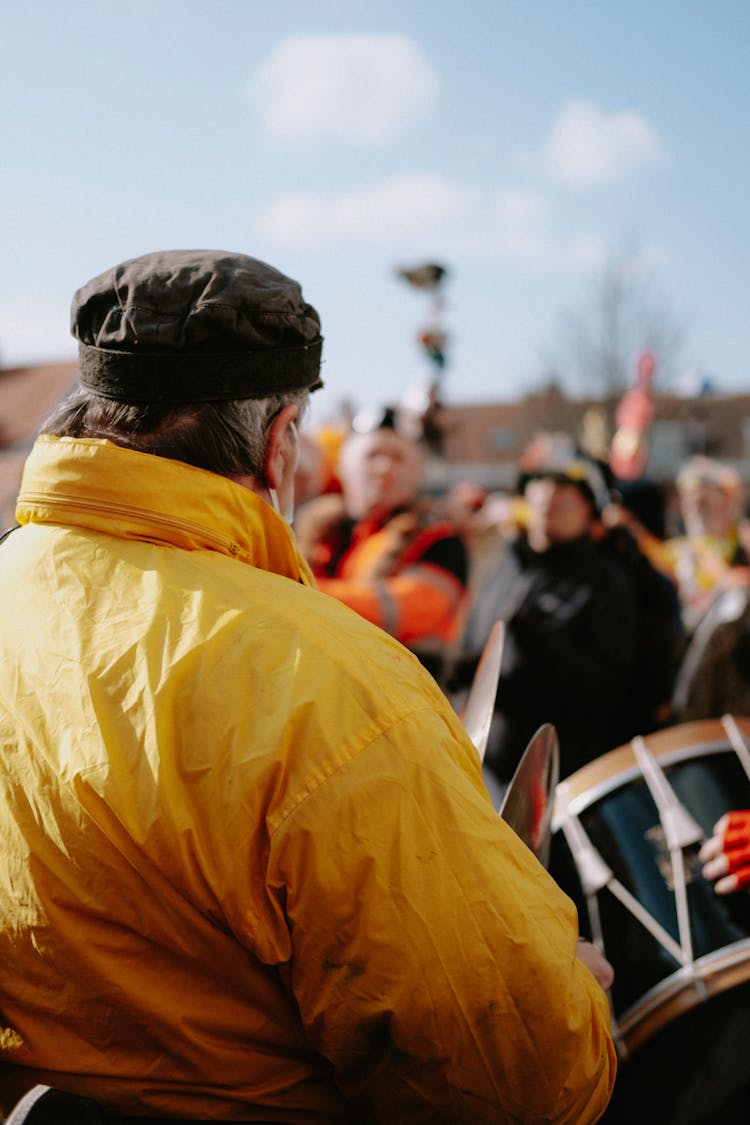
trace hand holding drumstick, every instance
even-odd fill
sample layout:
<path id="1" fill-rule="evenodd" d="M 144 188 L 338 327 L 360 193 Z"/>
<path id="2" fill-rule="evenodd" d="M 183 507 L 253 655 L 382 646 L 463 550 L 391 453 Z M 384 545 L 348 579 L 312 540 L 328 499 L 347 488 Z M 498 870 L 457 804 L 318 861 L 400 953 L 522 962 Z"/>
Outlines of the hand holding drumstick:
<path id="1" fill-rule="evenodd" d="M 603 990 L 607 991 L 613 983 L 615 973 L 613 967 L 594 944 L 579 936 L 576 948 L 576 955 L 579 961 L 586 966 L 593 975 Z"/>
<path id="2" fill-rule="evenodd" d="M 703 863 L 703 876 L 710 880 L 717 879 L 715 890 L 717 894 L 725 895 L 750 885 L 750 810 L 737 810 L 725 814 L 713 828 L 713 834 L 701 848 L 700 857 Z"/>

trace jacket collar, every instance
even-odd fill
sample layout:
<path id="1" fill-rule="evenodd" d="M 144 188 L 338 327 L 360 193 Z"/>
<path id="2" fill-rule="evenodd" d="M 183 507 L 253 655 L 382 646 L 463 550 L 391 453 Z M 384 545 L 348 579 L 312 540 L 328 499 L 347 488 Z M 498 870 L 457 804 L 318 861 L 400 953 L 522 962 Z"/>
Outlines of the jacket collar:
<path id="1" fill-rule="evenodd" d="M 187 550 L 213 550 L 313 587 L 314 581 L 308 566 L 298 551 L 291 528 L 260 496 L 222 476 L 175 461 L 126 449 L 103 439 L 83 439 L 40 435 L 25 465 L 16 511 L 18 523 L 49 523 L 78 526 L 119 537 L 166 544 Z"/>

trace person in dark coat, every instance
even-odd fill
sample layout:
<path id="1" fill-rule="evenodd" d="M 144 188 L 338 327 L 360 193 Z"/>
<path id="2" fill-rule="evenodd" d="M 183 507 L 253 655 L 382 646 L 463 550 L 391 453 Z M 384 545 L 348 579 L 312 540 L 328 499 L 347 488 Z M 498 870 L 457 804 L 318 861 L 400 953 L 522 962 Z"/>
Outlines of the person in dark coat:
<path id="1" fill-rule="evenodd" d="M 621 745 L 636 735 L 646 735 L 672 723 L 674 719 L 672 696 L 679 664 L 684 650 L 685 636 L 678 593 L 674 583 L 652 563 L 630 530 L 622 526 L 609 526 L 600 539 L 601 548 L 627 575 L 633 589 L 636 610 L 635 625 L 635 657 L 631 667 L 628 686 L 620 711 L 619 726 L 614 726 L 616 745 Z"/>
<path id="2" fill-rule="evenodd" d="M 526 474 L 522 484 L 528 519 L 523 533 L 506 546 L 499 563 L 480 588 L 469 611 L 451 688 L 469 683 L 494 621 L 501 619 L 506 628 L 499 684 L 485 762 L 503 784 L 508 782 L 533 734 L 544 723 L 553 723 L 559 738 L 561 776 L 566 776 L 615 745 L 635 657 L 636 606 L 633 585 L 618 563 L 592 536 L 608 494 L 604 477 L 597 464 L 581 455 L 552 458 Z"/>

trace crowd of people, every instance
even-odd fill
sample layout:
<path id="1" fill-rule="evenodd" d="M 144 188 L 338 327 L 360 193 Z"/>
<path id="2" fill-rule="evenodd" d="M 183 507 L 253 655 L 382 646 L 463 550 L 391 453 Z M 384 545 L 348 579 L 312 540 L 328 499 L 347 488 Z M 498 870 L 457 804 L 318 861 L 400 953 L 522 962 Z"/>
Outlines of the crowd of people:
<path id="1" fill-rule="evenodd" d="M 439 496 L 424 490 L 424 449 L 412 424 L 400 423 L 397 406 L 368 413 L 366 433 L 351 418 L 326 488 L 305 499 L 295 521 L 296 538 L 321 588 L 385 629 L 420 656 L 458 709 L 495 620 L 503 620 L 507 632 L 487 764 L 506 783 L 539 722 L 552 721 L 559 731 L 564 775 L 635 736 L 689 720 L 750 711 L 750 647 L 748 598 L 750 567 L 744 544 L 750 538 L 737 471 L 705 455 L 693 455 L 681 469 L 671 490 L 667 482 L 617 480 L 606 463 L 584 453 L 572 435 L 539 433 L 520 458 L 516 494 L 493 494 L 465 480 Z"/>
<path id="2" fill-rule="evenodd" d="M 0 547 L 0 581 L 9 606 L 0 640 L 0 1110 L 17 1122 L 28 1091 L 84 1100 L 91 1121 L 380 1122 L 596 1122 L 607 1109 L 617 1070 L 607 1001 L 613 968 L 579 933 L 574 904 L 497 813 L 477 754 L 458 716 L 493 624 L 504 622 L 502 659 L 485 764 L 502 791 L 539 724 L 556 726 L 563 776 L 631 738 L 697 715 L 742 709 L 750 647 L 741 484 L 727 467 L 696 457 L 678 478 L 682 526 L 670 536 L 658 488 L 624 488 L 568 435 L 541 435 L 521 461 L 516 494 L 492 497 L 467 481 L 443 497 L 424 490 L 425 442 L 396 405 L 350 419 L 340 434 L 304 432 L 309 395 L 321 386 L 322 328 L 297 282 L 245 254 L 172 250 L 127 261 L 89 281 L 73 297 L 72 328 L 80 350 L 80 386 L 46 421 L 25 466 L 14 528 Z M 747 883 L 749 817 L 736 811 L 704 847 L 705 870 L 722 894 Z"/>

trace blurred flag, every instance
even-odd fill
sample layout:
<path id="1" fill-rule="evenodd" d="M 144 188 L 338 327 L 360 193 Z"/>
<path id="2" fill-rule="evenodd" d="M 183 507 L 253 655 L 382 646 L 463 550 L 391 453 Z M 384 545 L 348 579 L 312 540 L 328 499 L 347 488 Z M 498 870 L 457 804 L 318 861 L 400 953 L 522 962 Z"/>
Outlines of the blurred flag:
<path id="1" fill-rule="evenodd" d="M 648 460 L 648 449 L 646 434 L 654 414 L 653 389 L 653 376 L 657 362 L 651 352 L 643 352 L 638 361 L 635 384 L 624 395 L 618 407 L 615 419 L 615 433 L 611 443 L 609 459 L 610 467 L 615 476 L 625 480 L 634 480 L 642 475 Z"/>

